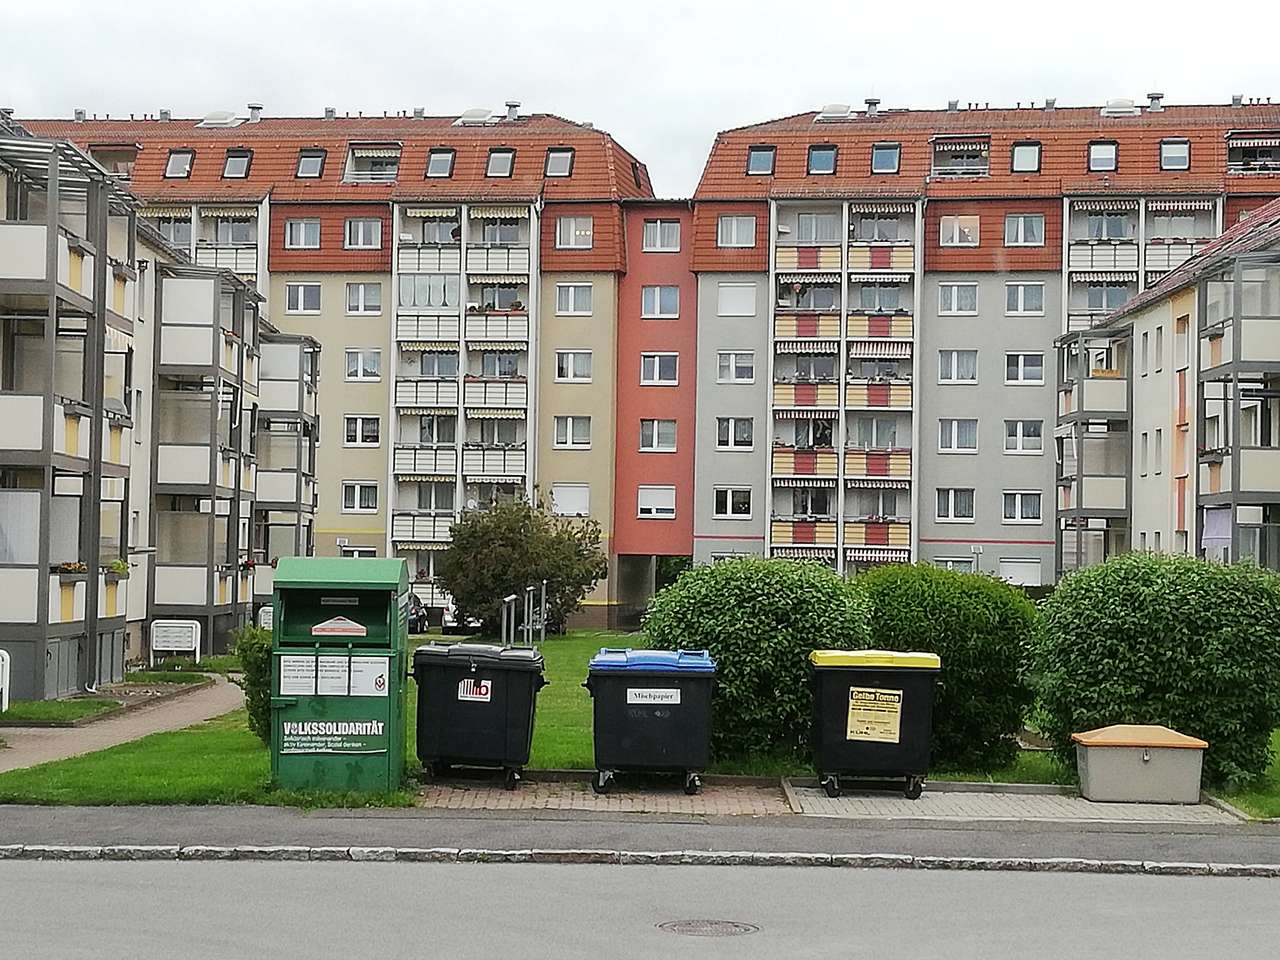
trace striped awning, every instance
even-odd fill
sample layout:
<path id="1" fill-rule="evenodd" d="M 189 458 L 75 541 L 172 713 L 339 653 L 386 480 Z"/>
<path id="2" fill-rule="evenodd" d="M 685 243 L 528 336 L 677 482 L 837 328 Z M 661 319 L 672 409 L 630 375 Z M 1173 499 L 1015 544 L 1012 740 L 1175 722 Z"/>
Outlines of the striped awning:
<path id="1" fill-rule="evenodd" d="M 868 562 L 908 562 L 910 553 L 909 549 L 881 547 L 846 547 L 846 559 L 855 561 Z"/>
<path id="2" fill-rule="evenodd" d="M 897 214 L 914 212 L 916 206 L 912 203 L 898 202 L 892 203 L 851 203 L 849 208 L 851 213 L 897 213 Z"/>
<path id="3" fill-rule="evenodd" d="M 518 351 L 528 349 L 528 341 L 498 341 L 468 336 L 466 342 L 476 344 L 487 350 L 495 350 Z"/>
<path id="4" fill-rule="evenodd" d="M 126 353 L 131 349 L 132 339 L 129 335 L 113 327 L 107 326 L 105 332 L 104 352 L 111 353 Z"/>
<path id="5" fill-rule="evenodd" d="M 1178 200 L 1152 200 L 1147 202 L 1147 210 L 1155 212 L 1178 211 L 1206 211 L 1215 209 L 1216 202 L 1211 199 Z"/>
<path id="6" fill-rule="evenodd" d="M 935 152 L 966 151 L 984 151 L 989 149 L 989 141 L 981 140 L 943 140 L 935 140 Z"/>
<path id="7" fill-rule="evenodd" d="M 405 482 L 446 482 L 453 481 L 456 477 L 452 474 L 407 474 L 397 472 L 398 480 Z"/>
<path id="8" fill-rule="evenodd" d="M 913 276 L 911 272 L 897 272 L 886 271 L 877 273 L 850 273 L 849 282 L 873 282 L 877 283 L 890 282 L 909 282 Z"/>
<path id="9" fill-rule="evenodd" d="M 524 479 L 523 475 L 490 475 L 481 473 L 465 472 L 467 480 L 473 482 L 503 483 L 512 484 L 524 484 Z"/>
<path id="10" fill-rule="evenodd" d="M 413 551 L 440 551 L 448 549 L 451 545 L 450 542 L 427 542 L 407 541 L 393 536 L 393 540 L 398 549 Z"/>
<path id="11" fill-rule="evenodd" d="M 353 147 L 351 152 L 354 157 L 361 158 L 399 158 L 401 151 L 399 147 Z"/>
<path id="12" fill-rule="evenodd" d="M 774 410 L 774 416 L 779 419 L 834 419 L 836 415 L 835 409 L 827 408 L 798 407 L 796 408 L 778 408 Z"/>
<path id="13" fill-rule="evenodd" d="M 814 477 L 799 477 L 789 476 L 787 477 L 775 477 L 773 481 L 775 486 L 784 487 L 828 487 L 833 488 L 837 486 L 836 478 Z"/>
<path id="14" fill-rule="evenodd" d="M 778 558 L 797 559 L 811 559 L 828 560 L 834 558 L 837 549 L 833 546 L 826 547 L 820 546 L 775 546 L 771 548 L 771 555 Z"/>
<path id="15" fill-rule="evenodd" d="M 399 408 L 398 413 L 405 415 L 417 415 L 421 416 L 434 415 L 456 415 L 458 411 L 457 407 L 403 407 Z"/>
<path id="16" fill-rule="evenodd" d="M 1106 199 L 1080 200 L 1072 202 L 1072 209 L 1079 211 L 1094 212 L 1132 210 L 1137 209 L 1139 202 L 1136 198 L 1122 198 L 1120 199 Z"/>
<path id="17" fill-rule="evenodd" d="M 478 407 L 474 408 L 468 407 L 465 414 L 470 418 L 481 419 L 524 419 L 526 415 L 525 408 L 490 408 Z"/>
<path id="18" fill-rule="evenodd" d="M 413 352 L 457 352 L 459 348 L 457 341 L 409 341 L 400 343 L 401 349 Z"/>
<path id="19" fill-rule="evenodd" d="M 478 219 L 516 219 L 528 217 L 528 207 L 511 205 L 483 205 L 470 207 L 469 211 L 471 216 Z"/>
<path id="20" fill-rule="evenodd" d="M 845 484 L 847 489 L 909 489 L 910 481 L 905 479 L 887 478 L 846 478 Z"/>
<path id="21" fill-rule="evenodd" d="M 804 353 L 831 354 L 838 353 L 838 337 L 831 340 L 779 340 L 775 342 L 775 349 L 777 353 L 790 354 Z"/>
<path id="22" fill-rule="evenodd" d="M 1136 281 L 1138 276 L 1137 271 L 1092 271 L 1088 272 L 1072 272 L 1072 279 L 1089 282 L 1125 282 Z"/>
<path id="23" fill-rule="evenodd" d="M 258 212 L 256 207 L 237 206 L 233 207 L 220 206 L 222 207 L 201 207 L 199 211 L 200 217 L 207 217 L 225 219 L 252 219 L 256 217 Z"/>
<path id="24" fill-rule="evenodd" d="M 1251 137 L 1243 138 L 1229 137 L 1228 142 L 1228 147 L 1275 147 L 1280 146 L 1280 137 L 1274 136 L 1267 137 Z"/>
<path id="25" fill-rule="evenodd" d="M 781 272 L 777 274 L 777 280 L 784 282 L 813 283 L 839 283 L 839 268 L 833 268 L 829 273 L 797 272 Z"/>
<path id="26" fill-rule="evenodd" d="M 854 358 L 909 358 L 912 354 L 912 342 L 905 340 L 863 340 L 850 342 L 849 347 L 849 357 Z"/>
<path id="27" fill-rule="evenodd" d="M 191 216 L 191 208 L 187 206 L 143 206 L 136 209 L 137 217 L 146 219 L 169 218 L 184 220 L 189 220 Z"/>
<path id="28" fill-rule="evenodd" d="M 405 216 L 415 218 L 450 219 L 455 218 L 458 214 L 458 207 L 408 207 L 403 211 Z"/>
<path id="29" fill-rule="evenodd" d="M 483 271 L 468 271 L 469 278 L 474 282 L 497 285 L 520 285 L 528 282 L 528 275 L 497 273 L 487 273 Z"/>

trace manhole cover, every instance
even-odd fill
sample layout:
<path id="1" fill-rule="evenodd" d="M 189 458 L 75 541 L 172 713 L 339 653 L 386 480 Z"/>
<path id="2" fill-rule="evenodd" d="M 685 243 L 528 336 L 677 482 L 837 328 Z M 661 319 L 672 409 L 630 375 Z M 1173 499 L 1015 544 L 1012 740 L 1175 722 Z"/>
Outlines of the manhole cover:
<path id="1" fill-rule="evenodd" d="M 680 935 L 700 937 L 723 937 L 744 935 L 758 932 L 759 927 L 752 924 L 734 921 L 701 919 L 662 922 L 657 925 L 659 929 Z"/>

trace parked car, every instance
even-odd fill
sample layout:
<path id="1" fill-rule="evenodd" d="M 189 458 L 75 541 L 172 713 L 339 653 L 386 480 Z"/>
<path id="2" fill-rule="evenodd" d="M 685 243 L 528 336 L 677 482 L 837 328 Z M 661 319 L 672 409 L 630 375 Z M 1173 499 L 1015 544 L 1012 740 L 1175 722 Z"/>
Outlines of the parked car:
<path id="1" fill-rule="evenodd" d="M 463 624 L 459 624 L 456 604 L 451 599 L 442 611 L 442 633 L 455 635 L 460 634 L 472 635 L 480 631 L 483 622 L 472 617 Z"/>

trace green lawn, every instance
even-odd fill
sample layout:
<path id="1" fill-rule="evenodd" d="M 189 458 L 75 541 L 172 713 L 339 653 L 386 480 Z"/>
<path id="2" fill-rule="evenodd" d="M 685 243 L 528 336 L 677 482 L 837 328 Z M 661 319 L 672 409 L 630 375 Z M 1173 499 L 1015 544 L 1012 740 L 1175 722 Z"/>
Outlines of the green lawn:
<path id="1" fill-rule="evenodd" d="M 1272 762 L 1266 776 L 1248 789 L 1224 796 L 1224 799 L 1253 816 L 1268 818 L 1280 818 L 1280 729 L 1273 733 L 1271 744 L 1273 753 Z"/>
<path id="2" fill-rule="evenodd" d="M 183 657 L 173 656 L 162 659 L 154 667 L 138 668 L 143 671 L 194 673 L 219 673 L 225 675 L 232 672 L 240 672 L 241 666 L 237 657 L 232 654 L 203 656 L 198 666 L 192 657 Z"/>
<path id="3" fill-rule="evenodd" d="M 11 701 L 9 710 L 0 715 L 0 722 L 7 725 L 59 723 L 67 723 L 86 717 L 97 715 L 119 707 L 118 700 L 98 697 L 78 697 L 69 699 L 36 701 L 22 700 Z"/>
<path id="4" fill-rule="evenodd" d="M 142 684 L 157 684 L 161 683 L 176 684 L 197 684 L 205 681 L 207 677 L 203 674 L 185 671 L 139 670 L 126 673 L 124 682 Z"/>
<path id="5" fill-rule="evenodd" d="M 545 674 L 550 684 L 538 695 L 534 738 L 530 767 L 536 769 L 594 769 L 592 730 L 592 702 L 588 691 L 582 685 L 587 675 L 587 662 L 603 646 L 621 647 L 640 645 L 640 637 L 608 632 L 575 631 L 566 636 L 549 638 L 542 647 L 545 663 Z"/>

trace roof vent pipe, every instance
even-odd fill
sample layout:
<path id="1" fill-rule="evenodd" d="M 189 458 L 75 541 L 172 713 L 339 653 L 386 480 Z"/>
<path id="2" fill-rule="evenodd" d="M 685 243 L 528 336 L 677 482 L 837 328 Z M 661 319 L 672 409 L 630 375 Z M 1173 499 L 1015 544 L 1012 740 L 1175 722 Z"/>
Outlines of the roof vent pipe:
<path id="1" fill-rule="evenodd" d="M 871 118 L 878 116 L 878 106 L 881 100 L 873 98 L 869 98 L 865 100 L 866 109 L 865 116 Z"/>
<path id="2" fill-rule="evenodd" d="M 327 120 L 332 120 L 336 119 L 336 108 L 332 106 L 326 106 L 323 111 L 324 119 Z"/>
<path id="3" fill-rule="evenodd" d="M 84 122 L 86 118 L 86 112 L 84 108 L 76 108 L 74 111 L 74 122 Z"/>
<path id="4" fill-rule="evenodd" d="M 505 102 L 506 110 L 506 119 L 510 121 L 517 120 L 519 116 L 518 112 L 520 105 L 520 101 L 509 100 Z"/>
<path id="5" fill-rule="evenodd" d="M 158 120 L 167 122 L 171 120 L 171 111 L 167 108 L 160 108 L 158 115 Z"/>
<path id="6" fill-rule="evenodd" d="M 1148 112 L 1160 112 L 1164 109 L 1162 103 L 1163 93 L 1157 92 L 1148 93 L 1149 102 Z"/>
<path id="7" fill-rule="evenodd" d="M 1232 94 L 1232 108 L 1238 108 L 1242 106 L 1244 97 L 1243 94 Z"/>
<path id="8" fill-rule="evenodd" d="M 249 102 L 247 106 L 249 113 L 248 121 L 252 123 L 260 122 L 264 106 L 261 102 Z"/>
<path id="9" fill-rule="evenodd" d="M 423 119 L 425 115 L 425 107 L 415 107 L 413 110 L 413 117 L 416 119 Z"/>
<path id="10" fill-rule="evenodd" d="M 1045 111 L 1051 111 L 1055 110 L 1056 106 L 1056 98 L 1047 98 L 1045 102 Z"/>

